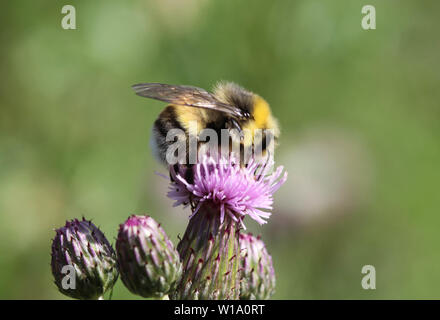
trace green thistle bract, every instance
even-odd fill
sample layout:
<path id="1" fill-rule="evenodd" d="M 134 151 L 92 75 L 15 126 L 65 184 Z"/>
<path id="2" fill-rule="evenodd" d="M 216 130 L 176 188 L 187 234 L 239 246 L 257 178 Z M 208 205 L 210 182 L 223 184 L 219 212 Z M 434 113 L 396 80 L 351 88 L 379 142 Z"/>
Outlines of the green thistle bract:
<path id="1" fill-rule="evenodd" d="M 178 300 L 191 300 L 195 299 L 206 300 L 237 300 L 239 296 L 239 249 L 238 238 L 240 225 L 235 222 L 227 215 L 221 223 L 219 217 L 219 208 L 206 203 L 200 209 L 198 213 L 192 217 L 184 235 L 178 246 L 178 250 L 181 256 L 184 270 L 181 280 L 176 291 L 171 298 Z"/>

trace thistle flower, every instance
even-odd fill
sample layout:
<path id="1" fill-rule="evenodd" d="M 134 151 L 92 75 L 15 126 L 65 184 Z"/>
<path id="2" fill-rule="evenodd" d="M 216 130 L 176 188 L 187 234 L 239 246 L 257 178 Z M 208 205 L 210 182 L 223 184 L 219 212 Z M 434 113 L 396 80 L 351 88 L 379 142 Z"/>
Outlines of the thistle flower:
<path id="1" fill-rule="evenodd" d="M 131 292 L 146 298 L 151 297 L 161 297 L 167 294 L 174 289 L 176 282 L 181 274 L 181 265 L 178 254 L 169 238 L 159 224 L 152 218 L 148 216 L 140 216 L 132 215 L 120 227 L 116 243 L 117 259 L 122 281 Z"/>
<path id="2" fill-rule="evenodd" d="M 208 156 L 204 156 L 201 162 L 189 169 L 182 167 L 170 167 L 171 183 L 168 196 L 175 200 L 174 206 L 182 205 L 186 206 L 191 205 L 192 212 L 188 226 L 182 239 L 177 247 L 183 264 L 183 274 L 173 298 L 178 299 L 239 299 L 239 266 L 240 262 L 239 231 L 246 215 L 263 225 L 269 217 L 273 202 L 273 193 L 286 181 L 287 173 L 282 176 L 283 167 L 279 167 L 272 174 L 268 174 L 273 166 L 273 160 L 268 160 L 264 162 L 252 161 L 245 167 L 241 167 L 238 161 L 233 158 L 216 160 Z M 191 174 L 187 175 L 187 170 L 192 170 Z"/>
<path id="3" fill-rule="evenodd" d="M 279 166 L 273 173 L 269 174 L 274 165 L 274 161 L 269 158 L 264 161 L 259 162 L 251 159 L 246 167 L 241 167 L 238 161 L 232 156 L 228 159 L 222 158 L 218 161 L 211 157 L 204 156 L 201 162 L 192 168 L 192 181 L 186 178 L 186 167 L 179 167 L 177 173 L 174 167 L 170 167 L 170 172 L 172 179 L 168 196 L 175 200 L 174 206 L 191 204 L 193 208 L 192 217 L 197 213 L 202 205 L 207 202 L 212 203 L 220 209 L 220 223 L 227 214 L 233 221 L 242 223 L 243 218 L 247 215 L 256 221 L 261 225 L 266 223 L 271 214 L 273 199 L 273 193 L 287 180 L 287 171 L 281 176 L 284 167 Z"/>
<path id="4" fill-rule="evenodd" d="M 112 247 L 102 232 L 90 221 L 86 221 L 83 217 L 82 221 L 75 219 L 71 221 L 67 221 L 64 227 L 55 230 L 56 234 L 52 244 L 52 252 L 51 267 L 55 282 L 60 292 L 70 297 L 78 299 L 96 299 L 112 288 L 118 277 L 118 272 L 116 266 L 116 256 Z"/>
<path id="5" fill-rule="evenodd" d="M 256 237 L 250 233 L 246 234 L 240 234 L 240 239 L 239 239 L 242 256 L 241 263 L 241 278 L 240 300 L 264 300 L 268 299 L 273 295 L 275 287 L 275 275 L 271 257 L 268 253 L 263 242 L 260 237 Z"/>

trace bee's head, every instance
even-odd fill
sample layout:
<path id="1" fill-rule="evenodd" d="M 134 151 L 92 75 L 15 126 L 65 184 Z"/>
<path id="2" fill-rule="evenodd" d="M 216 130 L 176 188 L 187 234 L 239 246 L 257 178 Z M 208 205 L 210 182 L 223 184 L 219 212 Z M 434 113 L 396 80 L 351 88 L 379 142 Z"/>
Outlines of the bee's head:
<path id="1" fill-rule="evenodd" d="M 218 100 L 237 107 L 241 109 L 245 115 L 243 118 L 237 120 L 242 123 L 247 122 L 253 122 L 256 128 L 268 128 L 272 127 L 273 118 L 271 114 L 271 110 L 269 104 L 261 97 L 247 90 L 232 82 L 219 82 L 214 89 L 214 94 Z"/>
<path id="2" fill-rule="evenodd" d="M 249 91 L 232 82 L 219 82 L 214 90 L 214 94 L 218 100 L 224 103 L 232 105 L 239 108 L 243 113 L 249 115 L 244 117 L 230 120 L 232 126 L 240 131 L 247 129 L 250 134 L 249 136 L 243 138 L 245 144 L 247 145 L 253 142 L 255 129 L 271 129 L 273 132 L 275 143 L 279 135 L 279 129 L 277 120 L 272 115 L 269 104 L 260 96 Z"/>
<path id="3" fill-rule="evenodd" d="M 235 120 L 247 120 L 252 118 L 252 113 L 255 99 L 256 95 L 249 91 L 232 82 L 219 82 L 214 89 L 214 94 L 217 99 L 222 102 L 237 107 L 242 111 L 244 116 L 240 119 Z"/>

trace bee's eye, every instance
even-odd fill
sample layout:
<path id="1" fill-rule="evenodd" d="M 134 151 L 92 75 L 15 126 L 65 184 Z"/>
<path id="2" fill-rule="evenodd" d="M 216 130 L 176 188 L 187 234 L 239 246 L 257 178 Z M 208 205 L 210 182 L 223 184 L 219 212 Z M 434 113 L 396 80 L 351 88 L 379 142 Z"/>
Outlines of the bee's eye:
<path id="1" fill-rule="evenodd" d="M 250 118 L 251 118 L 251 116 L 249 112 L 245 111 L 242 113 L 243 118 L 247 119 Z"/>

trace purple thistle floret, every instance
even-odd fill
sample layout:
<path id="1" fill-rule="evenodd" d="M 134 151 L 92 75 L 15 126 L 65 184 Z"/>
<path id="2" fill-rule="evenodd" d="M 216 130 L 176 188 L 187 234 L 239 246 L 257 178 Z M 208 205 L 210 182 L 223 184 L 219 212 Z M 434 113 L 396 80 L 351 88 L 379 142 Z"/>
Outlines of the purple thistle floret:
<path id="1" fill-rule="evenodd" d="M 275 163 L 271 158 L 258 161 L 252 160 L 243 168 L 233 156 L 228 159 L 223 158 L 217 161 L 212 157 L 203 156 L 202 161 L 192 167 L 192 179 L 186 178 L 185 170 L 190 170 L 183 166 L 178 167 L 177 172 L 174 166 L 169 167 L 172 180 L 168 196 L 175 200 L 174 206 L 191 204 L 193 211 L 191 217 L 195 215 L 204 203 L 210 202 L 219 207 L 220 211 L 220 222 L 222 223 L 226 214 L 230 216 L 234 221 L 242 223 L 243 218 L 247 215 L 260 224 L 264 224 L 271 214 L 274 192 L 287 180 L 287 172 L 283 172 L 283 167 L 279 166 L 274 172 L 270 173 Z"/>

